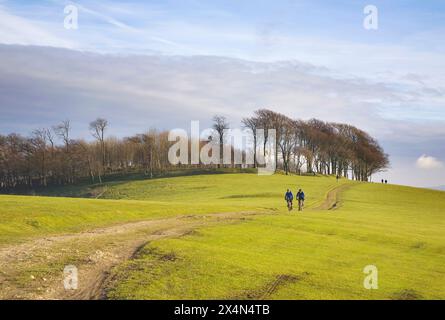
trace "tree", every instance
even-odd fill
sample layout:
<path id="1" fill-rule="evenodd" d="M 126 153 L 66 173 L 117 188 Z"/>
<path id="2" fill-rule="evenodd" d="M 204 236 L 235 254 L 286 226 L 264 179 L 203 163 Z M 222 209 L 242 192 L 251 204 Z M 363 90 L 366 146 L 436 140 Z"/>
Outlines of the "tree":
<path id="1" fill-rule="evenodd" d="M 278 145 L 276 149 L 280 148 L 283 165 L 284 170 L 286 175 L 288 175 L 290 170 L 290 166 L 291 154 L 296 144 L 295 133 L 296 132 L 295 121 L 283 115 L 277 115 L 277 123 L 280 123 L 278 128 L 279 132 L 277 142 Z"/>
<path id="2" fill-rule="evenodd" d="M 53 130 L 58 137 L 63 140 L 64 143 L 67 150 L 68 151 L 69 150 L 70 138 L 70 133 L 71 127 L 70 122 L 69 120 L 65 120 L 61 123 L 53 127 Z"/>
<path id="3" fill-rule="evenodd" d="M 229 125 L 225 117 L 219 115 L 215 115 L 213 118 L 213 128 L 217 133 L 219 138 L 220 152 L 220 162 L 217 167 L 221 167 L 221 164 L 223 164 L 223 154 L 224 138 L 225 130 L 229 129 Z"/>
<path id="4" fill-rule="evenodd" d="M 263 143 L 263 156 L 265 159 L 266 155 L 266 146 L 268 142 L 269 139 L 268 134 L 268 129 L 271 128 L 271 120 L 273 112 L 269 110 L 265 109 L 260 109 L 256 111 L 255 110 L 255 115 L 258 120 L 258 128 L 264 130 Z"/>
<path id="5" fill-rule="evenodd" d="M 242 121 L 243 126 L 248 129 L 252 130 L 253 141 L 254 161 L 254 168 L 258 167 L 257 166 L 257 130 L 259 127 L 259 119 L 256 117 L 247 117 L 249 118 L 244 118 Z"/>
<path id="6" fill-rule="evenodd" d="M 47 172 L 46 174 L 47 166 L 46 168 L 47 160 L 46 156 L 47 152 L 47 129 L 38 129 L 33 131 L 33 135 L 30 141 L 34 149 L 34 153 L 35 153 L 37 158 L 36 160 L 36 164 L 40 164 L 40 176 L 42 186 L 47 186 Z"/>
<path id="7" fill-rule="evenodd" d="M 96 120 L 90 123 L 89 127 L 91 131 L 93 137 L 99 142 L 101 150 L 102 162 L 102 168 L 103 172 L 105 170 L 106 162 L 106 152 L 104 136 L 105 131 L 108 125 L 108 121 L 105 119 L 101 118 L 97 118 Z"/>
<path id="8" fill-rule="evenodd" d="M 61 170 L 60 179 L 68 183 L 73 183 L 74 179 L 73 172 L 73 166 L 70 147 L 71 142 L 70 137 L 71 125 L 69 120 L 65 120 L 61 123 L 53 127 L 53 130 L 58 137 L 63 141 L 65 147 L 64 152 L 63 158 L 60 164 Z"/>

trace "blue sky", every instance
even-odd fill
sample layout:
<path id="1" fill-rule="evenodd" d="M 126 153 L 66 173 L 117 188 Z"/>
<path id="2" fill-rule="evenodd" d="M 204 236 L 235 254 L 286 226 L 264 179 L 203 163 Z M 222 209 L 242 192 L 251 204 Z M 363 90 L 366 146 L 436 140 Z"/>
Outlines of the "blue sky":
<path id="1" fill-rule="evenodd" d="M 391 156 L 392 169 L 383 174 L 393 182 L 424 186 L 445 185 L 445 170 L 441 164 L 445 161 L 445 38 L 445 1 L 291 1 L 224 1 L 220 0 L 130 1 L 76 1 L 52 0 L 42 1 L 0 1 L 0 133 L 15 131 L 26 134 L 36 127 L 49 126 L 65 114 L 72 119 L 77 135 L 88 135 L 85 123 L 96 116 L 107 116 L 113 124 L 110 134 L 120 135 L 131 134 L 155 126 L 167 129 L 173 126 L 183 126 L 194 117 L 205 122 L 216 112 L 226 114 L 236 126 L 241 117 L 259 107 L 268 106 L 292 116 L 304 118 L 317 117 L 324 120 L 348 122 L 362 127 L 378 138 Z M 364 7 L 371 4 L 379 9 L 379 30 L 363 29 Z M 79 10 L 79 30 L 64 29 L 64 6 L 74 4 Z"/>
<path id="2" fill-rule="evenodd" d="M 199 54 L 228 53 L 235 54 L 240 58 L 259 58 L 251 51 L 254 41 L 245 41 L 247 37 L 259 37 L 256 49 L 262 47 L 261 38 L 288 37 L 318 41 L 350 42 L 367 45 L 401 45 L 412 46 L 415 50 L 423 49 L 418 43 L 428 44 L 428 51 L 444 50 L 444 40 L 436 37 L 445 30 L 445 3 L 441 1 L 415 1 L 411 0 L 395 1 L 301 1 L 294 0 L 278 1 L 239 1 L 235 0 L 229 1 L 214 0 L 210 1 L 185 0 L 169 1 L 78 1 L 74 2 L 61 0 L 31 1 L 15 0 L 13 1 L 0 1 L 0 5 L 10 13 L 33 21 L 76 47 L 104 51 L 114 51 L 118 48 L 123 51 L 135 52 L 151 51 L 155 47 L 162 51 L 180 54 L 187 48 L 192 53 Z M 63 7 L 70 3 L 78 5 L 80 10 L 79 21 L 80 26 L 85 32 L 66 32 L 62 27 Z M 362 27 L 363 9 L 367 4 L 374 4 L 379 10 L 380 25 L 378 32 L 369 32 Z M 281 48 L 274 53 L 273 58 L 299 58 L 299 53 Z M 226 41 L 222 41 L 218 36 L 223 36 Z M 133 40 L 139 37 L 142 43 Z"/>

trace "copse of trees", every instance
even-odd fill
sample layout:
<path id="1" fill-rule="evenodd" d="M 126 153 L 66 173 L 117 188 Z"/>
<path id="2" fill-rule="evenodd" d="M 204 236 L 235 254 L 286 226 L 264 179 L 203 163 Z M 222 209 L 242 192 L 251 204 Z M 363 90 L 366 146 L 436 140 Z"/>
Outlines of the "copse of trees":
<path id="1" fill-rule="evenodd" d="M 67 120 L 53 127 L 35 130 L 28 138 L 18 134 L 0 135 L 0 190 L 9 191 L 21 188 L 30 188 L 72 184 L 76 183 L 81 179 L 89 178 L 92 183 L 102 183 L 104 176 L 115 173 L 124 173 L 136 172 L 144 174 L 149 177 L 178 168 L 194 168 L 232 166 L 236 165 L 220 164 L 207 165 L 199 164 L 182 164 L 172 165 L 168 160 L 168 151 L 174 142 L 168 141 L 168 132 L 152 129 L 145 133 L 123 138 L 107 137 L 106 134 L 109 124 L 106 119 L 99 118 L 89 124 L 93 141 L 71 138 L 71 122 Z M 257 153 L 262 152 L 265 157 L 265 145 L 269 142 L 268 129 L 276 129 L 276 151 L 277 167 L 287 173 L 336 174 L 358 180 L 368 181 L 371 175 L 386 168 L 388 164 L 388 158 L 376 140 L 363 131 L 351 125 L 325 122 L 314 119 L 308 121 L 296 120 L 267 109 L 256 110 L 253 116 L 242 120 L 242 126 L 250 131 L 254 146 L 254 161 L 253 168 L 257 166 Z M 225 117 L 215 115 L 213 119 L 215 135 L 222 151 L 225 141 L 224 130 L 230 127 Z M 256 129 L 265 129 L 264 139 L 257 140 Z M 204 145 L 206 141 L 201 141 L 200 146 Z"/>
<path id="2" fill-rule="evenodd" d="M 258 149 L 256 136 L 253 132 L 257 129 L 276 129 L 276 153 L 275 158 L 279 167 L 287 174 L 294 172 L 298 174 L 304 173 L 333 174 L 367 182 L 372 175 L 387 168 L 389 164 L 388 157 L 375 139 L 365 132 L 351 125 L 336 123 L 325 122 L 315 119 L 305 121 L 292 119 L 282 114 L 266 109 L 256 110 L 252 117 L 243 119 L 244 126 L 252 131 L 255 153 Z M 263 144 L 266 144 L 269 138 L 266 134 Z"/>
<path id="3" fill-rule="evenodd" d="M 108 122 L 104 119 L 98 119 L 90 123 L 91 136 L 96 140 L 90 142 L 80 139 L 71 139 L 71 126 L 68 120 L 50 128 L 35 130 L 29 138 L 13 133 L 6 136 L 0 135 L 0 190 L 6 191 L 25 188 L 45 187 L 51 185 L 65 185 L 77 183 L 80 179 L 89 178 L 92 183 L 101 183 L 104 175 L 116 173 L 141 172 L 152 177 L 154 173 L 171 169 L 167 157 L 168 149 L 171 144 L 168 140 L 168 133 L 150 130 L 146 133 L 120 139 L 113 137 L 105 137 Z"/>

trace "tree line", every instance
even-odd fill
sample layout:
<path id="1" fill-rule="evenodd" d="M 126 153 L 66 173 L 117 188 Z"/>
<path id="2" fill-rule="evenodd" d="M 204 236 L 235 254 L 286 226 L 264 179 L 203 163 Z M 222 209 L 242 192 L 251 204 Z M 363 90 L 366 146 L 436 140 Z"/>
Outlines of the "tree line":
<path id="1" fill-rule="evenodd" d="M 255 133 L 257 129 L 275 129 L 276 135 L 276 153 L 275 157 L 278 161 L 278 165 L 287 175 L 291 172 L 299 174 L 305 173 L 314 174 L 332 174 L 362 181 L 368 181 L 372 175 L 387 168 L 389 164 L 388 156 L 376 140 L 362 130 L 347 124 L 326 122 L 316 119 L 312 119 L 307 121 L 291 119 L 285 115 L 266 109 L 261 109 L 254 112 L 253 116 L 242 119 L 243 126 L 251 130 L 253 135 L 255 158 L 258 148 Z M 269 141 L 265 130 L 265 136 L 260 143 L 265 144 Z M 263 146 L 263 153 L 266 148 Z"/>
<path id="2" fill-rule="evenodd" d="M 104 176 L 116 173 L 143 173 L 148 177 L 179 168 L 186 169 L 193 168 L 222 167 L 222 164 L 207 165 L 199 164 L 195 165 L 183 164 L 172 165 L 168 160 L 168 151 L 174 142 L 168 141 L 168 132 L 152 129 L 144 133 L 122 138 L 106 136 L 109 125 L 107 119 L 99 118 L 88 124 L 93 140 L 75 139 L 71 136 L 72 127 L 70 121 L 66 120 L 52 127 L 34 130 L 31 135 L 26 137 L 15 133 L 0 136 L 0 190 L 9 191 L 21 188 L 31 188 L 73 184 L 86 177 L 93 183 L 102 183 Z M 265 129 L 265 136 L 261 143 L 268 143 L 267 129 L 276 129 L 276 151 L 277 167 L 286 173 L 335 174 L 367 182 L 371 175 L 388 167 L 388 158 L 376 140 L 363 131 L 351 125 L 325 122 L 314 119 L 308 121 L 294 120 L 282 114 L 266 109 L 261 109 L 254 112 L 253 116 L 242 120 L 243 126 L 250 131 L 254 146 L 254 164 L 251 166 L 256 167 L 257 152 L 261 150 L 256 135 L 256 129 Z M 230 126 L 225 117 L 215 116 L 213 120 L 213 129 L 221 151 L 225 142 L 224 131 Z"/>

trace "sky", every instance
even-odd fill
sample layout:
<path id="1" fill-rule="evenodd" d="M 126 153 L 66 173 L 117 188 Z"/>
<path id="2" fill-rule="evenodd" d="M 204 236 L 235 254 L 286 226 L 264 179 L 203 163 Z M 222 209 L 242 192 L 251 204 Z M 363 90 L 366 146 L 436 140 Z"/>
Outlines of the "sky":
<path id="1" fill-rule="evenodd" d="M 296 118 L 343 122 L 358 126 L 376 137 L 390 157 L 391 168 L 373 177 L 374 182 L 384 178 L 393 183 L 425 187 L 445 186 L 445 2 L 429 0 L 355 1 L 240 0 L 94 1 L 0 1 L 0 134 L 16 132 L 26 135 L 36 128 L 49 127 L 67 118 L 71 120 L 75 136 L 88 137 L 88 122 L 99 116 L 108 118 L 110 124 L 109 135 L 122 136 L 143 132 L 152 127 L 162 129 L 189 128 L 191 120 L 200 120 L 203 128 L 209 126 L 213 114 L 225 114 L 233 127 L 240 127 L 240 120 L 259 108 L 269 108 Z M 378 11 L 378 23 L 375 30 L 364 28 L 364 21 L 369 14 L 363 9 L 372 4 Z M 78 12 L 77 28 L 67 28 L 65 23 L 70 16 L 72 5 Z"/>

